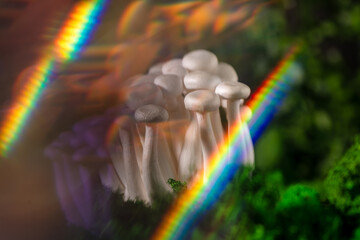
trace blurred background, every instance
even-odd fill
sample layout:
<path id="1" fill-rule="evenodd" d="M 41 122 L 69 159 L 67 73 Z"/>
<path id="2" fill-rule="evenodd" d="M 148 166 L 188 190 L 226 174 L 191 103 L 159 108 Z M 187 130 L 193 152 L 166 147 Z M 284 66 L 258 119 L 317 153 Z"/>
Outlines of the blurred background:
<path id="1" fill-rule="evenodd" d="M 191 49 L 204 48 L 215 53 L 220 60 L 233 65 L 239 76 L 239 80 L 249 85 L 254 92 L 293 44 L 301 41 L 303 45 L 298 61 L 303 69 L 303 81 L 296 84 L 290 92 L 280 110 L 256 144 L 256 169 L 263 174 L 269 174 L 275 171 L 281 171 L 284 184 L 309 183 L 315 186 L 325 178 L 329 170 L 341 157 L 359 132 L 360 77 L 359 73 L 360 35 L 360 2 L 347 0 L 312 1 L 308 0 L 194 1 L 114 1 L 109 1 L 87 43 L 76 57 L 56 69 L 9 154 L 0 160 L 0 235 L 2 239 L 75 239 L 80 233 L 67 225 L 56 194 L 51 161 L 44 156 L 44 150 L 59 134 L 72 128 L 75 123 L 84 118 L 103 113 L 109 108 L 123 103 L 127 81 L 132 75 L 145 73 L 155 63 L 182 56 Z M 57 35 L 73 6 L 80 1 L 71 0 L 2 0 L 0 4 L 0 105 L 2 121 L 11 110 L 11 105 L 22 92 L 32 68 L 45 53 L 46 47 L 54 42 Z"/>

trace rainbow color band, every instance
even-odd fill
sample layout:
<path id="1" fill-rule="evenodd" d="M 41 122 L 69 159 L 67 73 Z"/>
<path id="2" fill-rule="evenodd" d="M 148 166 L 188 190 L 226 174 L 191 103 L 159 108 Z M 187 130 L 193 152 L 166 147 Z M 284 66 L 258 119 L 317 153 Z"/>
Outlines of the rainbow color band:
<path id="1" fill-rule="evenodd" d="M 241 121 L 233 126 L 231 133 L 220 148 L 218 153 L 211 157 L 208 176 L 208 180 L 205 184 L 202 177 L 196 177 L 192 186 L 181 194 L 167 213 L 151 238 L 157 240 L 170 239 L 182 239 L 189 236 L 188 235 L 204 213 L 217 201 L 229 182 L 231 181 L 240 166 L 233 161 L 228 161 L 228 159 L 234 160 L 242 157 L 240 136 L 242 135 L 243 125 Z M 254 139 L 256 139 L 264 128 L 269 122 L 284 98 L 290 86 L 291 80 L 291 75 L 288 71 L 292 63 L 294 63 L 296 55 L 300 52 L 300 45 L 294 45 L 264 82 L 257 92 L 252 97 L 247 105 L 252 110 L 253 114 L 249 122 L 250 130 Z M 200 171 L 198 176 L 203 176 Z"/>
<path id="2" fill-rule="evenodd" d="M 83 0 L 77 2 L 71 10 L 67 19 L 63 25 L 55 39 L 55 43 L 46 51 L 44 55 L 37 63 L 34 70 L 20 93 L 16 98 L 5 118 L 0 128 L 0 155 L 6 157 L 19 136 L 22 130 L 25 126 L 32 112 L 36 106 L 47 84 L 56 70 L 69 61 L 75 58 L 89 39 L 106 5 L 107 0 Z"/>

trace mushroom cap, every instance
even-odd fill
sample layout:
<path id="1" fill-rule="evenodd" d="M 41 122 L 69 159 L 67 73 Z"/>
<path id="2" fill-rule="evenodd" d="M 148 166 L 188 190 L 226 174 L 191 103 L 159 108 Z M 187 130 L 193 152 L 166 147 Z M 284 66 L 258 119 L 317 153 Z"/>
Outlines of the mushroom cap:
<path id="1" fill-rule="evenodd" d="M 162 122 L 167 121 L 169 117 L 168 113 L 165 108 L 162 107 L 157 105 L 151 104 L 147 104 L 149 105 L 142 106 L 138 108 L 135 112 L 135 120 L 138 122 L 151 123 Z"/>
<path id="2" fill-rule="evenodd" d="M 159 104 L 161 103 L 163 99 L 163 95 L 161 90 L 159 87 L 152 83 L 144 83 L 139 85 L 138 85 L 131 88 L 129 90 L 126 103 L 128 107 L 132 110 L 134 110 L 141 106 L 149 104 Z"/>
<path id="3" fill-rule="evenodd" d="M 202 71 L 194 71 L 187 74 L 186 75 L 184 79 L 184 84 L 186 88 L 187 89 L 191 90 L 195 90 L 204 89 L 214 91 L 217 85 L 221 83 L 221 81 L 219 77 L 210 73 Z"/>
<path id="4" fill-rule="evenodd" d="M 134 80 L 131 84 L 130 86 L 132 87 L 135 86 L 145 83 L 153 83 L 155 78 L 160 74 L 162 73 L 156 74 L 158 73 L 151 73 L 149 74 L 140 76 L 134 79 Z"/>
<path id="5" fill-rule="evenodd" d="M 201 112 L 201 113 L 214 111 L 218 109 L 220 105 L 220 98 L 214 93 L 208 90 L 198 90 L 190 93 L 186 95 L 184 101 L 186 109 L 197 112 Z"/>
<path id="6" fill-rule="evenodd" d="M 160 87 L 162 91 L 164 96 L 169 97 L 175 97 L 180 96 L 183 90 L 183 85 L 182 81 L 179 76 L 172 74 L 167 74 L 163 75 L 160 75 L 155 78 L 154 83 L 156 85 Z"/>
<path id="7" fill-rule="evenodd" d="M 222 82 L 216 87 L 215 92 L 217 94 L 223 98 L 232 100 L 239 99 L 244 99 L 248 98 L 251 92 L 250 88 L 246 85 L 242 83 L 238 82 Z"/>
<path id="8" fill-rule="evenodd" d="M 209 51 L 202 49 L 198 49 L 200 50 L 195 50 L 188 53 L 184 56 L 182 60 L 182 64 L 184 68 L 190 70 L 188 71 L 193 71 L 197 70 L 206 71 L 213 73 L 216 72 L 218 65 L 218 60 L 215 54 Z"/>
<path id="9" fill-rule="evenodd" d="M 238 82 L 238 77 L 236 72 L 234 68 L 229 64 L 224 62 L 220 62 L 217 69 L 216 75 L 220 77 L 220 79 L 224 82 Z"/>
<path id="10" fill-rule="evenodd" d="M 178 76 L 182 79 L 187 74 L 187 70 L 183 67 L 181 59 L 172 59 L 163 64 L 162 69 L 162 73 L 165 74 L 173 74 Z"/>
<path id="11" fill-rule="evenodd" d="M 154 65 L 149 68 L 148 74 L 162 74 L 162 67 L 164 64 L 164 62 L 159 62 L 161 63 L 158 63 Z"/>

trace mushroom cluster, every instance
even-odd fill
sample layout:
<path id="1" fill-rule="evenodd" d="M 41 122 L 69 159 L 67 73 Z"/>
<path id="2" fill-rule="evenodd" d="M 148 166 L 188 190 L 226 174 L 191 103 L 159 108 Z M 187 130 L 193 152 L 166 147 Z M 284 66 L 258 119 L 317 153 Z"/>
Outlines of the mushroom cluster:
<path id="1" fill-rule="evenodd" d="M 206 50 L 196 50 L 188 53 L 181 59 L 173 59 L 163 63 L 159 63 L 151 67 L 147 74 L 133 77 L 126 92 L 126 116 L 122 115 L 117 119 L 119 131 L 119 139 L 118 144 L 123 149 L 112 155 L 112 162 L 125 188 L 124 195 L 126 199 L 134 199 L 139 198 L 150 203 L 154 194 L 172 190 L 167 183 L 170 178 L 182 181 L 188 181 L 192 179 L 197 171 L 202 169 L 205 182 L 210 157 L 218 151 L 219 145 L 224 143 L 224 136 L 230 133 L 233 126 L 240 123 L 244 126 L 241 134 L 242 150 L 243 154 L 241 159 L 237 159 L 237 164 L 243 164 L 254 165 L 254 152 L 251 137 L 246 123 L 241 121 L 241 108 L 246 98 L 250 96 L 250 87 L 238 81 L 237 73 L 232 66 L 223 62 L 219 63 L 216 55 Z M 224 129 L 220 116 L 220 107 L 225 110 L 229 127 Z"/>
<path id="2" fill-rule="evenodd" d="M 238 77 L 233 67 L 226 63 L 218 61 L 216 55 L 206 50 L 195 50 L 188 53 L 181 59 L 174 59 L 152 66 L 146 75 L 137 75 L 127 80 L 127 85 L 120 98 L 125 100 L 125 105 L 108 110 L 105 115 L 86 119 L 74 125 L 73 131 L 62 135 L 47 149 L 47 155 L 53 159 L 57 169 L 70 164 L 74 165 L 76 170 L 69 171 L 65 178 L 70 174 L 80 179 L 86 179 L 81 175 L 88 176 L 96 170 L 97 181 L 115 191 L 123 192 L 125 200 L 133 200 L 140 199 L 151 204 L 154 195 L 172 191 L 167 180 L 172 179 L 189 182 L 199 170 L 203 170 L 203 178 L 205 182 L 210 158 L 219 150 L 219 146 L 224 143 L 226 135 L 230 133 L 235 124 L 243 124 L 241 139 L 243 156 L 236 163 L 254 166 L 254 151 L 250 134 L 245 122 L 241 122 L 241 109 L 245 99 L 250 96 L 250 87 L 238 81 Z M 116 136 L 105 146 L 105 136 L 109 129 L 116 129 Z M 220 115 L 221 107 L 225 111 L 228 124 L 225 130 Z M 58 188 L 65 189 L 74 187 L 70 184 L 59 183 Z M 59 147 L 64 150 L 62 154 L 57 154 Z M 76 200 L 77 196 L 67 197 L 71 200 Z M 90 184 L 84 182 L 85 189 Z"/>

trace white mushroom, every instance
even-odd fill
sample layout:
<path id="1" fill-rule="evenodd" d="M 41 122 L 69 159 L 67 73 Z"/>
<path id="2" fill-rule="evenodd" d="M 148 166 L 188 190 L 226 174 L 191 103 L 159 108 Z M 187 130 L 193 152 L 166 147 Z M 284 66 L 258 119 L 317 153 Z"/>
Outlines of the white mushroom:
<path id="1" fill-rule="evenodd" d="M 163 103 L 163 95 L 161 90 L 159 87 L 152 83 L 142 83 L 144 84 L 137 85 L 130 88 L 129 89 L 127 97 L 126 104 L 130 109 L 130 110 L 134 111 L 139 107 L 144 105 L 151 104 L 162 105 Z M 141 142 L 142 146 L 144 142 L 145 129 L 141 129 L 137 124 L 137 131 L 139 135 Z M 142 150 L 137 148 L 137 152 Z"/>
<path id="2" fill-rule="evenodd" d="M 192 90 L 209 90 L 213 92 L 214 92 L 217 85 L 221 83 L 221 82 L 220 78 L 216 75 L 212 74 L 202 71 L 194 71 L 187 74 L 184 79 L 184 83 L 185 87 L 191 91 Z M 215 137 L 218 144 L 221 144 L 224 138 L 223 130 L 220 115 L 219 108 L 215 111 L 211 112 L 210 117 Z"/>
<path id="3" fill-rule="evenodd" d="M 215 54 L 213 54 L 213 53 L 203 49 L 198 49 L 200 50 L 195 50 L 188 53 L 184 56 L 182 60 L 182 64 L 184 68 L 190 71 L 194 71 L 198 70 L 205 71 L 211 73 L 215 73 L 217 69 L 218 65 L 218 60 Z"/>
<path id="4" fill-rule="evenodd" d="M 153 73 L 158 74 L 162 74 L 162 67 L 164 64 L 164 62 L 159 62 L 161 63 L 158 63 L 150 67 L 148 73 L 151 74 Z"/>
<path id="5" fill-rule="evenodd" d="M 196 116 L 200 129 L 200 136 L 203 155 L 203 161 L 204 181 L 207 182 L 207 174 L 210 157 L 218 151 L 217 143 L 213 134 L 210 118 L 208 113 L 218 110 L 220 104 L 220 100 L 218 96 L 214 93 L 208 90 L 198 90 L 187 94 L 184 100 L 186 109 L 196 112 Z"/>
<path id="6" fill-rule="evenodd" d="M 247 98 L 250 94 L 250 88 L 246 85 L 242 83 L 238 82 L 223 82 L 217 86 L 215 92 L 224 99 L 226 100 L 227 109 L 228 129 L 228 135 L 230 135 L 233 128 L 236 124 L 242 124 L 241 129 L 241 140 L 242 148 L 244 159 L 239 159 L 239 161 L 244 160 L 244 163 L 247 164 L 252 165 L 253 159 L 249 159 L 249 157 L 246 146 L 246 139 L 244 129 L 244 123 L 242 123 L 240 112 L 240 106 L 243 100 L 243 99 Z M 240 164 L 242 162 L 236 162 Z"/>
<path id="7" fill-rule="evenodd" d="M 222 81 L 227 82 L 238 82 L 238 77 L 236 72 L 234 68 L 229 64 L 224 62 L 220 62 L 218 65 L 216 73 L 217 77 L 218 75 Z"/>
<path id="8" fill-rule="evenodd" d="M 164 63 L 162 67 L 162 73 L 165 74 L 173 74 L 179 76 L 182 80 L 187 73 L 187 70 L 183 67 L 182 63 L 182 59 L 173 59 Z"/>
<path id="9" fill-rule="evenodd" d="M 162 73 L 165 74 L 173 74 L 179 76 L 182 82 L 185 76 L 188 72 L 183 66 L 182 63 L 182 59 L 172 59 L 163 64 L 162 69 Z M 187 91 L 185 87 L 183 87 L 183 93 L 185 94 Z"/>
<path id="10" fill-rule="evenodd" d="M 141 123 L 145 123 L 146 129 L 144 146 L 143 150 L 142 171 L 143 181 L 146 189 L 150 198 L 157 193 L 162 193 L 165 191 L 171 191 L 171 189 L 167 182 L 165 175 L 171 176 L 171 174 L 174 179 L 174 168 L 171 167 L 171 163 L 170 159 L 164 159 L 160 157 L 159 150 L 165 146 L 159 145 L 159 141 L 158 123 L 166 121 L 168 118 L 168 114 L 166 110 L 162 107 L 151 104 L 140 107 L 135 111 L 135 117 L 136 121 Z"/>
<path id="11" fill-rule="evenodd" d="M 222 82 L 238 82 L 238 76 L 235 70 L 231 65 L 224 62 L 220 62 L 217 69 L 216 75 L 220 78 Z M 221 106 L 226 109 L 226 101 L 223 99 L 221 99 Z"/>
<path id="12" fill-rule="evenodd" d="M 119 122 L 119 134 L 120 140 L 123 150 L 123 159 L 124 163 L 126 192 L 125 193 L 125 200 L 129 199 L 134 200 L 138 198 L 147 202 L 151 201 L 147 195 L 141 176 L 136 156 L 135 151 L 132 132 L 133 134 L 135 126 L 132 118 L 128 116 L 122 116 L 116 120 Z"/>
<path id="13" fill-rule="evenodd" d="M 175 159 L 179 159 L 184 139 L 184 137 L 182 134 L 182 130 L 184 127 L 184 116 L 187 112 L 185 108 L 180 102 L 183 103 L 183 99 L 181 95 L 183 88 L 183 84 L 181 79 L 176 75 L 171 74 L 167 75 L 160 75 L 154 80 L 154 84 L 160 87 L 164 96 L 165 103 L 166 101 L 165 107 L 169 114 L 169 131 L 171 139 L 173 150 L 174 148 Z M 176 161 L 175 165 L 178 166 L 178 162 Z M 182 101 L 177 101 L 180 97 Z"/>
<path id="14" fill-rule="evenodd" d="M 248 119 L 251 117 L 252 113 L 251 109 L 247 106 L 246 105 L 242 105 L 240 108 L 240 113 L 241 117 L 243 120 L 243 133 L 244 133 L 246 149 L 248 158 L 246 163 L 249 165 L 254 167 L 255 165 L 255 159 L 254 148 L 252 138 L 248 127 L 247 120 Z"/>
<path id="15" fill-rule="evenodd" d="M 155 78 L 162 73 L 148 73 L 150 74 L 140 76 L 136 76 L 133 81 L 130 85 L 130 87 L 132 87 L 145 83 L 153 83 Z"/>

